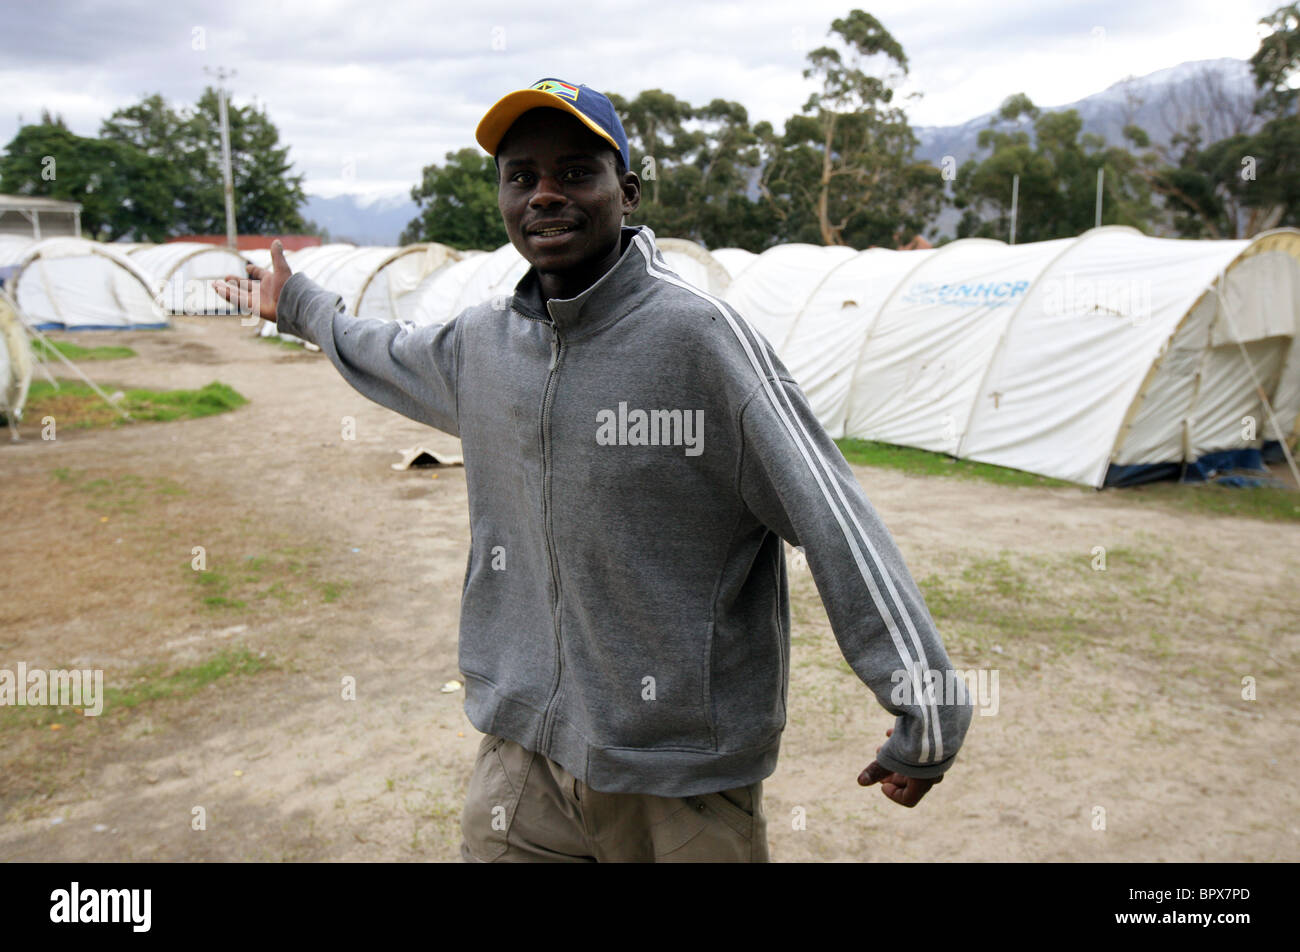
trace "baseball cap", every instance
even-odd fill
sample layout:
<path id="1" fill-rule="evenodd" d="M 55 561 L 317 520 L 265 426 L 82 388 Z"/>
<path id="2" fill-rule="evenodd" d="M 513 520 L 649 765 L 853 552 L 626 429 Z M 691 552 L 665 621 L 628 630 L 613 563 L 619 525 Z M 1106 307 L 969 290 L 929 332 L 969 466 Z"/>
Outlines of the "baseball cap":
<path id="1" fill-rule="evenodd" d="M 611 101 L 603 94 L 585 85 L 576 85 L 554 78 L 544 78 L 527 88 L 509 93 L 496 102 L 483 117 L 476 129 L 476 140 L 490 154 L 495 156 L 500 142 L 512 124 L 526 111 L 541 107 L 557 108 L 572 114 L 617 150 L 625 168 L 631 168 L 630 153 L 626 133 Z"/>

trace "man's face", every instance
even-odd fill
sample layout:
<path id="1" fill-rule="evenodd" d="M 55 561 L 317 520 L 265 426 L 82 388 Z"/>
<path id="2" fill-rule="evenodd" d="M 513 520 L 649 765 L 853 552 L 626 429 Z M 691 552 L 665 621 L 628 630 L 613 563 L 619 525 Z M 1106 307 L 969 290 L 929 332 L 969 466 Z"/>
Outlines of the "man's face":
<path id="1" fill-rule="evenodd" d="M 528 262 L 544 273 L 576 275 L 617 261 L 623 217 L 635 210 L 639 202 L 639 182 L 634 174 L 626 172 L 620 182 L 613 148 L 573 116 L 560 110 L 540 108 L 527 111 L 513 124 L 499 145 L 499 205 L 510 241 Z"/>

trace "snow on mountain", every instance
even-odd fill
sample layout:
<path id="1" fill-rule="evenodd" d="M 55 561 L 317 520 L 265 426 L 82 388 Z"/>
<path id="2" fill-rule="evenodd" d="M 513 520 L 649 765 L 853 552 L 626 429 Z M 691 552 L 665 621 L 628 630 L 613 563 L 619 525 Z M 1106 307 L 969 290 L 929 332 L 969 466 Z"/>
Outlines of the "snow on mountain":
<path id="1" fill-rule="evenodd" d="M 331 197 L 309 194 L 300 211 L 303 216 L 328 231 L 330 240 L 365 245 L 396 246 L 403 230 L 418 214 L 418 208 L 406 192 L 398 194 L 339 194 Z"/>
<path id="2" fill-rule="evenodd" d="M 1120 82 L 1076 102 L 1057 106 L 1037 104 L 1044 113 L 1076 109 L 1083 122 L 1083 132 L 1102 135 L 1109 143 L 1121 144 L 1123 127 L 1131 122 L 1143 127 L 1157 145 L 1167 145 L 1173 135 L 1195 121 L 1201 125 L 1206 142 L 1254 128 L 1255 118 L 1250 114 L 1256 91 L 1250 67 L 1247 61 L 1223 58 L 1188 62 Z M 977 144 L 978 135 L 996 115 L 996 109 L 956 126 L 923 126 L 914 128 L 920 142 L 916 156 L 939 165 L 945 155 L 955 156 L 958 165 L 981 154 Z"/>

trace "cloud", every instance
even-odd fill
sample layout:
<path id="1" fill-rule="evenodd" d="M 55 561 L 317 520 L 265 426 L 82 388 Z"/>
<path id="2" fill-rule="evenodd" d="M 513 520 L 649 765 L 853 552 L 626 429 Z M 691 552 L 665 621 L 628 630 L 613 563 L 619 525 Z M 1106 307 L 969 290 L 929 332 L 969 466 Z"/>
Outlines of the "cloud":
<path id="1" fill-rule="evenodd" d="M 729 4 L 665 0 L 632 6 L 623 0 L 589 0 L 579 18 L 557 15 L 553 7 L 513 3 L 339 2 L 116 3 L 61 0 L 9 6 L 0 52 L 0 142 L 8 142 L 22 120 L 35 122 L 42 107 L 61 113 L 76 133 L 93 136 L 109 113 L 155 91 L 177 104 L 192 104 L 212 79 L 203 68 L 222 66 L 237 71 L 228 84 L 236 103 L 264 103 L 310 189 L 406 192 L 426 165 L 471 144 L 476 122 L 497 97 L 543 76 L 556 76 L 629 96 L 658 87 L 698 105 L 719 97 L 744 103 L 752 119 L 780 124 L 802 106 L 813 87 L 801 76 L 807 50 L 825 42 L 830 23 L 853 7 L 839 0 Z M 1276 7 L 1276 0 L 1245 0 L 1232 4 L 1200 0 L 1114 0 L 1059 6 L 1024 0 L 924 3 L 890 0 L 868 6 L 903 45 L 912 67 L 904 89 L 925 94 L 907 106 L 914 125 L 956 124 L 993 109 L 1010 93 L 1025 91 L 1041 106 L 1072 102 L 1131 74 L 1143 74 L 1190 59 L 1251 55 L 1258 42 L 1256 20 Z"/>

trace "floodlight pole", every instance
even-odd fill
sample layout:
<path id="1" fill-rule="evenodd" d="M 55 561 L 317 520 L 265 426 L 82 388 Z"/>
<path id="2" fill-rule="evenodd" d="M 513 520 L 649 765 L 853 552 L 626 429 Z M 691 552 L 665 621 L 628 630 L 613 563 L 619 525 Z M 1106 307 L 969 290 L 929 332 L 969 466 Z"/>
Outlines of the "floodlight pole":
<path id="1" fill-rule="evenodd" d="M 233 182 L 226 92 L 223 84 L 226 79 L 235 76 L 235 70 L 227 72 L 222 66 L 215 70 L 205 67 L 205 71 L 216 77 L 218 81 L 219 115 L 222 151 L 222 164 L 223 170 L 227 244 L 232 251 L 237 251 L 237 240 L 233 193 Z"/>
<path id="2" fill-rule="evenodd" d="M 1098 168 L 1095 210 L 1095 227 L 1101 227 L 1103 196 L 1104 167 Z"/>
<path id="3" fill-rule="evenodd" d="M 1010 216 L 1010 237 L 1009 244 L 1014 245 L 1015 243 L 1018 199 L 1018 192 L 1019 176 L 1017 174 L 1013 176 L 1013 185 Z"/>

